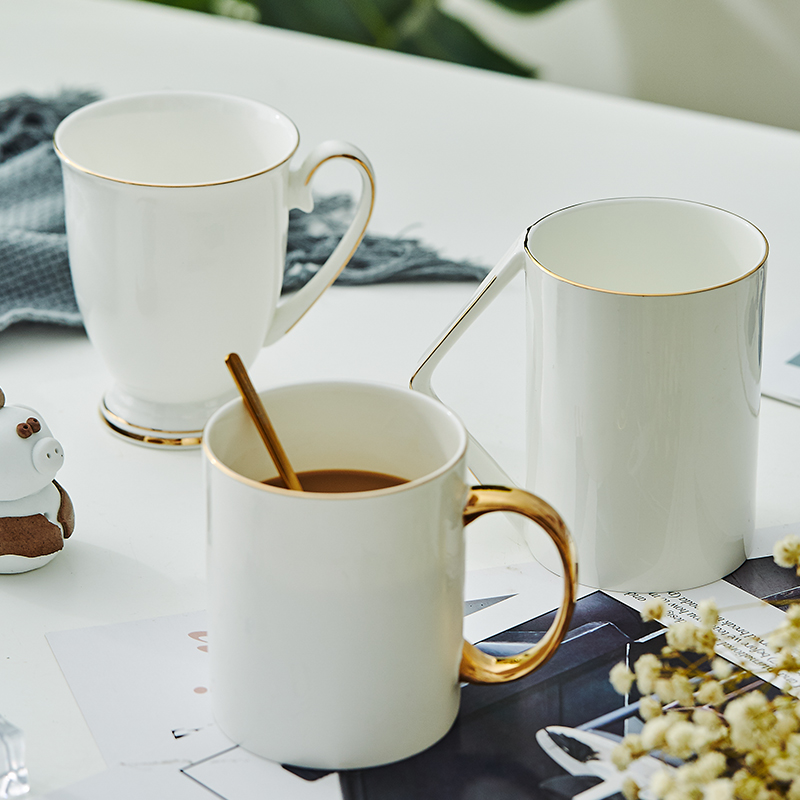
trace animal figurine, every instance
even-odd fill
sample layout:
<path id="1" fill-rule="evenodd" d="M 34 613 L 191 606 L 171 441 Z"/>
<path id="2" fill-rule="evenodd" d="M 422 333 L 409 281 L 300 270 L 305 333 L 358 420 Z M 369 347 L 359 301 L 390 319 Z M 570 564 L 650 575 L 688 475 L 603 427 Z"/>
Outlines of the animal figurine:
<path id="1" fill-rule="evenodd" d="M 63 449 L 39 414 L 34 409 L 24 406 L 10 406 L 5 404 L 5 396 L 0 389 L 0 573 L 19 573 L 38 568 L 52 560 L 63 547 L 64 540 L 72 534 L 74 527 L 74 513 L 71 499 L 54 478 L 63 463 Z"/>

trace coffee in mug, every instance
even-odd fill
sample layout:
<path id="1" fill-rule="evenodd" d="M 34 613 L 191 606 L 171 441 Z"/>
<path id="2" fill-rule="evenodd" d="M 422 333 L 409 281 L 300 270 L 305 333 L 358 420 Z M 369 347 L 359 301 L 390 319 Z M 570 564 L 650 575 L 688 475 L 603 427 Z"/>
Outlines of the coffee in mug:
<path id="1" fill-rule="evenodd" d="M 326 470 L 309 470 L 301 473 L 297 476 L 304 491 L 319 493 L 337 493 L 371 491 L 407 483 L 406 479 L 382 473 L 363 470 L 343 469 L 328 469 Z M 288 488 L 281 477 L 266 479 L 265 484 L 284 488 Z"/>

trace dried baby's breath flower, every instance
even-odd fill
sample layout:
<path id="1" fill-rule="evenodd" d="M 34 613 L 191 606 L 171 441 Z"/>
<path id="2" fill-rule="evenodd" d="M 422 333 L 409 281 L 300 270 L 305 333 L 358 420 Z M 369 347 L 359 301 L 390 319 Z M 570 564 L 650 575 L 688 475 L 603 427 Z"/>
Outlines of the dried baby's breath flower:
<path id="1" fill-rule="evenodd" d="M 776 657 L 774 668 L 776 672 L 787 671 L 796 671 L 800 670 L 800 658 L 789 650 L 783 649 L 785 650 L 780 650 Z"/>
<path id="2" fill-rule="evenodd" d="M 716 727 L 711 727 L 695 721 L 693 736 L 693 748 L 696 753 L 702 754 L 716 750 L 720 750 L 725 749 L 729 742 L 729 729 L 722 723 Z"/>
<path id="3" fill-rule="evenodd" d="M 623 738 L 622 743 L 634 757 L 639 757 L 646 754 L 646 750 L 643 745 L 641 735 L 636 733 L 628 734 Z"/>
<path id="4" fill-rule="evenodd" d="M 662 711 L 662 705 L 656 698 L 649 696 L 640 699 L 639 713 L 643 720 L 647 721 L 661 715 Z"/>
<path id="5" fill-rule="evenodd" d="M 615 753 L 613 760 L 622 770 L 632 769 L 631 762 L 655 750 L 683 762 L 653 775 L 646 790 L 633 784 L 624 797 L 635 800 L 641 795 L 662 800 L 800 800 L 800 699 L 786 694 L 769 698 L 761 680 L 715 655 L 716 637 L 713 629 L 719 624 L 719 612 L 713 599 L 698 603 L 696 621 L 678 621 L 667 627 L 662 655 L 644 654 L 629 668 L 621 663 L 614 668 L 612 681 L 621 693 L 629 693 L 634 679 L 642 697 L 637 710 L 644 723 L 640 736 L 626 736 Z M 800 672 L 800 604 L 790 605 L 781 623 L 769 637 L 769 645 L 775 654 L 770 672 Z M 800 575 L 800 536 L 788 537 L 776 547 L 776 562 L 797 568 Z M 666 613 L 662 600 L 655 598 L 647 601 L 641 615 L 644 620 L 661 618 Z"/>
<path id="6" fill-rule="evenodd" d="M 646 653 L 639 658 L 634 665 L 634 671 L 636 678 L 637 687 L 640 693 L 644 695 L 649 695 L 653 693 L 655 689 L 655 682 L 661 676 L 662 666 L 660 659 L 654 654 Z"/>
<path id="7" fill-rule="evenodd" d="M 666 795 L 671 798 L 675 791 L 686 793 L 688 797 L 702 798 L 704 794 L 704 789 L 711 782 L 721 776 L 727 766 L 725 757 L 719 753 L 710 753 L 694 761 L 690 761 L 677 768 L 674 774 L 674 788 Z"/>
<path id="8" fill-rule="evenodd" d="M 773 650 L 780 651 L 785 649 L 790 650 L 800 647 L 800 625 L 796 624 L 794 620 L 788 618 L 788 613 L 786 618 L 770 635 L 768 639 L 768 644 Z"/>
<path id="9" fill-rule="evenodd" d="M 621 791 L 625 799 L 626 800 L 639 800 L 640 790 L 638 783 L 629 776 L 626 776 L 622 782 Z"/>
<path id="10" fill-rule="evenodd" d="M 725 756 L 719 752 L 709 752 L 701 756 L 695 763 L 696 770 L 699 780 L 703 783 L 707 783 L 721 776 L 727 768 L 727 761 Z"/>
<path id="11" fill-rule="evenodd" d="M 717 712 L 707 708 L 700 708 L 693 712 L 692 719 L 695 724 L 694 733 L 694 748 L 697 753 L 704 753 L 714 749 L 721 750 L 725 749 L 729 742 L 729 730 L 722 718 Z"/>
<path id="12" fill-rule="evenodd" d="M 800 575 L 800 537 L 793 534 L 789 534 L 781 540 L 776 543 L 773 550 L 773 555 L 775 563 L 782 567 L 788 568 L 795 567 L 798 569 L 798 575 Z"/>
<path id="13" fill-rule="evenodd" d="M 666 610 L 664 602 L 661 598 L 655 597 L 649 597 L 644 603 L 640 612 L 641 619 L 646 622 L 649 621 L 662 619 Z"/>
<path id="14" fill-rule="evenodd" d="M 759 747 L 773 720 L 768 701 L 765 695 L 758 691 L 753 691 L 732 700 L 728 705 L 724 713 L 725 718 L 730 727 L 732 744 L 738 749 L 744 751 L 751 750 Z"/>
<path id="15" fill-rule="evenodd" d="M 682 773 L 683 768 L 676 770 L 673 788 L 664 796 L 664 800 L 701 800 L 702 796 L 702 791 L 691 780 L 691 776 Z"/>
<path id="16" fill-rule="evenodd" d="M 641 736 L 643 746 L 648 750 L 658 749 L 665 745 L 665 737 L 668 730 L 677 720 L 672 714 L 665 714 L 646 722 L 642 729 Z"/>
<path id="17" fill-rule="evenodd" d="M 691 681 L 688 676 L 677 671 L 670 680 L 672 687 L 673 698 L 682 706 L 694 706 L 694 688 Z"/>
<path id="18" fill-rule="evenodd" d="M 703 800 L 734 800 L 734 785 L 733 781 L 727 778 L 719 778 L 710 782 L 704 789 Z"/>
<path id="19" fill-rule="evenodd" d="M 733 672 L 733 665 L 721 658 L 717 657 L 712 660 L 712 674 L 719 680 L 725 680 L 730 677 Z"/>
<path id="20" fill-rule="evenodd" d="M 673 775 L 665 770 L 661 770 L 652 776 L 649 786 L 649 790 L 658 798 L 664 798 L 667 793 L 673 788 L 674 782 Z"/>
<path id="21" fill-rule="evenodd" d="M 619 695 L 627 695 L 631 690 L 635 677 L 634 673 L 625 664 L 619 661 L 611 670 L 609 674 L 609 679 L 612 686 Z"/>
<path id="22" fill-rule="evenodd" d="M 797 760 L 785 755 L 780 755 L 772 760 L 768 765 L 767 769 L 771 777 L 782 782 L 790 782 L 797 778 L 800 778 L 800 764 Z"/>
<path id="23" fill-rule="evenodd" d="M 775 734 L 780 741 L 784 742 L 788 747 L 788 739 L 800 729 L 800 721 L 791 707 L 784 708 L 780 707 L 773 703 L 772 705 L 775 722 L 774 721 Z M 800 767 L 800 760 L 797 765 Z"/>
<path id="24" fill-rule="evenodd" d="M 734 789 L 734 796 L 739 800 L 769 800 L 768 795 L 769 791 L 763 779 L 745 770 L 739 770 L 733 775 Z"/>
<path id="25" fill-rule="evenodd" d="M 670 726 L 666 731 L 664 737 L 667 750 L 670 754 L 682 759 L 688 758 L 693 752 L 693 741 L 694 725 L 690 722 L 686 720 L 679 720 Z"/>
<path id="26" fill-rule="evenodd" d="M 800 606 L 794 605 L 788 610 L 783 621 L 768 637 L 768 644 L 776 653 L 775 664 L 771 671 L 776 672 L 797 669 L 797 665 L 800 660 Z"/>
<path id="27" fill-rule="evenodd" d="M 626 769 L 634 759 L 629 749 L 622 744 L 620 744 L 612 749 L 610 757 L 612 763 L 618 770 L 622 771 Z"/>
<path id="28" fill-rule="evenodd" d="M 700 627 L 690 621 L 679 621 L 670 626 L 666 633 L 667 644 L 676 651 L 687 651 L 699 653 L 706 653 L 713 656 L 716 642 L 716 636 L 712 629 Z"/>
<path id="29" fill-rule="evenodd" d="M 714 680 L 707 680 L 702 683 L 696 694 L 697 702 L 703 705 L 709 705 L 716 706 L 722 704 L 725 699 L 725 692 L 721 682 Z"/>
<path id="30" fill-rule="evenodd" d="M 717 639 L 716 635 L 713 629 L 700 630 L 698 634 L 698 640 L 696 648 L 693 652 L 702 653 L 710 657 L 714 655 Z"/>
<path id="31" fill-rule="evenodd" d="M 695 724 L 709 729 L 714 730 L 724 727 L 723 718 L 716 712 L 707 708 L 697 708 L 692 715 L 692 719 Z"/>
<path id="32" fill-rule="evenodd" d="M 676 700 L 672 681 L 670 677 L 660 677 L 655 681 L 654 692 L 663 705 L 668 705 Z"/>
<path id="33" fill-rule="evenodd" d="M 697 636 L 697 628 L 693 622 L 686 620 L 674 623 L 667 629 L 666 638 L 668 645 L 676 650 L 688 651 L 692 650 L 695 644 Z"/>
<path id="34" fill-rule="evenodd" d="M 748 774 L 748 776 L 739 781 L 735 781 L 735 792 L 734 796 L 739 800 L 771 800 L 768 794 L 768 790 L 764 781 L 756 775 Z"/>
<path id="35" fill-rule="evenodd" d="M 712 599 L 707 599 L 700 602 L 698 606 L 698 612 L 701 625 L 707 628 L 712 628 L 719 622 L 719 614 L 716 602 Z"/>

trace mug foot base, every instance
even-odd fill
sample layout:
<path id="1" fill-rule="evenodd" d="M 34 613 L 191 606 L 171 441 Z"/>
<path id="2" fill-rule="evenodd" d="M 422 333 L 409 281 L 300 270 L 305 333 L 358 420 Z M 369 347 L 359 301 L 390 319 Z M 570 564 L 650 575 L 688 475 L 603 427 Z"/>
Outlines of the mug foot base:
<path id="1" fill-rule="evenodd" d="M 179 448 L 186 449 L 200 447 L 204 424 L 216 409 L 230 399 L 229 394 L 207 402 L 176 406 L 171 406 L 137 400 L 112 388 L 104 397 L 99 408 L 101 419 L 115 435 L 142 446 L 162 449 Z"/>

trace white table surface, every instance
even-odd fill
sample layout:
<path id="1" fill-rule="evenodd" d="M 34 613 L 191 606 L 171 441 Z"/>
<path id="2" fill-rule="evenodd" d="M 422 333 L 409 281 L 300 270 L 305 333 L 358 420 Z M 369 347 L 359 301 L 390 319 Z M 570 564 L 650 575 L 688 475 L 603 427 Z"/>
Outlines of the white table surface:
<path id="1" fill-rule="evenodd" d="M 302 130 L 301 156 L 323 138 L 343 138 L 361 146 L 374 162 L 379 190 L 372 230 L 416 235 L 446 255 L 492 264 L 526 226 L 551 210 L 579 201 L 621 195 L 673 196 L 707 202 L 741 214 L 763 229 L 771 244 L 767 302 L 767 344 L 794 324 L 800 288 L 800 137 L 798 133 L 578 91 L 142 3 L 107 0 L 0 0 L 0 97 L 23 91 L 46 95 L 66 87 L 95 89 L 106 96 L 165 87 L 221 91 L 261 99 L 288 113 Z M 0 579 L 0 713 L 25 731 L 34 796 L 101 771 L 105 765 L 44 637 L 47 632 L 176 613 L 204 608 L 204 534 L 199 452 L 163 452 L 137 447 L 112 437 L 101 425 L 96 408 L 109 377 L 82 331 L 20 324 L 0 334 L 0 384 L 10 402 L 36 406 L 65 447 L 66 461 L 58 479 L 73 497 L 78 525 L 64 552 L 42 570 Z M 257 387 L 327 378 L 356 378 L 406 385 L 421 354 L 473 293 L 473 283 L 333 288 L 286 338 L 261 355 L 251 371 Z M 515 474 L 519 474 L 523 379 L 523 286 L 515 284 L 453 352 L 437 383 L 443 395 Z M 800 409 L 765 399 L 762 406 L 757 526 L 766 530 L 800 523 Z M 502 521 L 482 520 L 469 533 L 469 569 L 530 559 L 511 527 Z M 334 171 L 320 176 L 319 191 L 335 191 L 344 176 Z"/>

